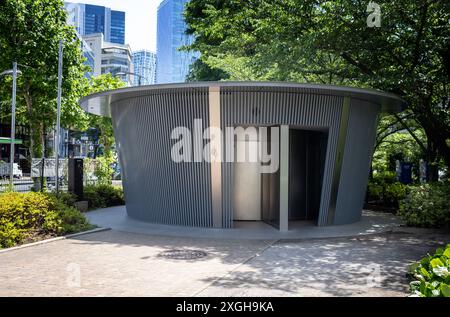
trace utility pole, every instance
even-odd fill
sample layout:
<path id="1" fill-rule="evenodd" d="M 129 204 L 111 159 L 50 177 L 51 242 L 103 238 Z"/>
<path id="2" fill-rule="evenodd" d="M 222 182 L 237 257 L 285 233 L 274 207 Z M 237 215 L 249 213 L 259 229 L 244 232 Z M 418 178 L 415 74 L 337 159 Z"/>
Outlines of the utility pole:
<path id="1" fill-rule="evenodd" d="M 60 130 L 60 123 L 61 101 L 62 72 L 63 54 L 63 43 L 61 39 L 59 42 L 59 47 L 58 70 L 58 81 L 57 104 L 57 113 L 56 128 L 54 140 L 55 144 L 55 164 L 56 190 L 56 194 L 60 193 L 59 192 L 59 152 Z"/>

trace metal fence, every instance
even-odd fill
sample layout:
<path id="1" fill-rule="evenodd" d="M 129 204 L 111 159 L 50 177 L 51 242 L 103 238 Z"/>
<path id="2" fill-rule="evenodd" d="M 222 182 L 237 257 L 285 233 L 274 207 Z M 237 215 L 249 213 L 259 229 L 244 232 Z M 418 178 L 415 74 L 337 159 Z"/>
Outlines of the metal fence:
<path id="1" fill-rule="evenodd" d="M 14 170 L 12 182 L 10 179 L 10 174 L 11 164 L 0 161 L 0 192 L 11 190 L 18 192 L 39 191 L 43 190 L 54 191 L 56 187 L 55 166 L 56 162 L 54 158 L 42 158 L 40 159 L 33 159 L 31 165 L 30 173 L 23 173 L 18 164 L 19 163 L 14 163 L 13 172 Z M 61 190 L 68 190 L 68 159 L 59 159 L 59 186 Z"/>
<path id="2" fill-rule="evenodd" d="M 55 158 L 37 158 L 32 160 L 29 173 L 23 172 L 18 163 L 14 163 L 14 174 L 13 181 L 10 183 L 10 163 L 0 160 L 0 193 L 12 190 L 17 192 L 40 191 L 55 191 L 56 187 Z M 96 171 L 100 166 L 100 162 L 95 159 L 83 159 L 83 185 L 95 185 L 99 182 Z M 68 190 L 68 158 L 63 158 L 59 160 L 59 189 L 63 191 Z M 114 170 L 112 177 L 112 181 L 114 185 L 121 185 L 120 170 Z"/>

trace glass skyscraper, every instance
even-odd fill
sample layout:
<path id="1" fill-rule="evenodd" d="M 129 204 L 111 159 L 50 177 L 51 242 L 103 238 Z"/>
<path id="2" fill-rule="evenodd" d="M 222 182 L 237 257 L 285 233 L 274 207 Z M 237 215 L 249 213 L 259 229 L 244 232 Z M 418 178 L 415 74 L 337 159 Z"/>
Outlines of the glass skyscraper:
<path id="1" fill-rule="evenodd" d="M 195 61 L 199 54 L 195 52 L 178 51 L 181 46 L 192 44 L 193 37 L 185 34 L 186 26 L 183 15 L 185 4 L 190 0 L 165 0 L 158 6 L 157 17 L 157 69 L 156 82 L 159 83 L 185 82 L 189 71 L 189 66 Z"/>
<path id="2" fill-rule="evenodd" d="M 110 42 L 115 43 L 124 44 L 125 42 L 125 12 L 111 10 L 111 21 L 110 28 L 111 26 L 110 37 Z"/>
<path id="3" fill-rule="evenodd" d="M 155 84 L 156 80 L 156 54 L 147 50 L 141 50 L 133 53 L 133 62 L 134 68 L 133 72 L 138 75 L 134 75 L 134 86 L 143 85 Z"/>
<path id="4" fill-rule="evenodd" d="M 65 6 L 68 13 L 68 23 L 76 28 L 77 32 L 82 36 L 97 33 L 103 33 L 105 41 L 120 44 L 125 44 L 125 12 L 112 10 L 106 7 L 94 5 L 75 3 L 66 2 Z"/>

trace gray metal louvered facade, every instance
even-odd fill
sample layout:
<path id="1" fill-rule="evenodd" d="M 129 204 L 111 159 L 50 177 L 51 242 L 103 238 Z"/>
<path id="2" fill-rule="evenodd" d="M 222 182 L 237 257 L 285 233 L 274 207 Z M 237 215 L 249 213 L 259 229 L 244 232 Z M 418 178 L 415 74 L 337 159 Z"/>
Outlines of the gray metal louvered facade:
<path id="1" fill-rule="evenodd" d="M 176 225 L 203 227 L 220 227 L 229 228 L 233 226 L 234 212 L 233 206 L 234 162 L 221 162 L 218 169 L 208 162 L 172 162 L 171 149 L 176 140 L 171 139 L 171 131 L 178 126 L 186 127 L 192 131 L 194 119 L 201 119 L 204 128 L 218 121 L 221 128 L 240 126 L 286 126 L 293 129 L 316 130 L 325 131 L 327 135 L 326 151 L 320 197 L 320 206 L 316 222 L 319 226 L 349 223 L 359 220 L 361 211 L 375 136 L 377 117 L 380 111 L 400 111 L 404 105 L 404 101 L 394 95 L 378 91 L 334 86 L 263 82 L 210 82 L 200 83 L 157 85 L 121 89 L 88 96 L 80 102 L 85 111 L 101 115 L 111 115 L 121 167 L 128 215 L 134 218 L 149 222 Z M 219 111 L 213 111 L 214 102 Z"/>

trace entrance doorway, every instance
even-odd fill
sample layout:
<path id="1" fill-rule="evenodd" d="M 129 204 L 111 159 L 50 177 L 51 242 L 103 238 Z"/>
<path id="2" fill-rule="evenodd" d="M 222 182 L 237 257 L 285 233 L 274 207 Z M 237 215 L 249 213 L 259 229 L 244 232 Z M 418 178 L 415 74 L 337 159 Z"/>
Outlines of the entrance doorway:
<path id="1" fill-rule="evenodd" d="M 270 152 L 272 148 L 271 143 L 275 141 L 273 137 L 278 138 L 279 145 L 284 141 L 286 145 L 284 152 L 281 146 L 273 147 L 279 151 L 279 158 L 280 164 L 285 164 L 288 169 L 287 178 L 280 180 L 280 172 L 281 166 L 273 173 L 261 173 L 261 162 L 257 160 L 243 162 L 239 162 L 235 159 L 245 151 L 247 158 L 253 153 L 257 158 L 258 144 L 258 139 L 238 139 L 235 143 L 234 184 L 234 220 L 261 220 L 279 229 L 282 211 L 287 219 L 287 226 L 293 226 L 296 221 L 308 221 L 317 222 L 319 212 L 328 135 L 327 131 L 310 130 L 291 128 L 286 127 L 286 134 L 278 133 L 274 136 L 270 135 L 272 131 L 268 126 L 264 148 Z M 284 201 L 287 208 L 280 208 Z"/>
<path id="2" fill-rule="evenodd" d="M 321 193 L 325 160 L 327 141 L 328 137 L 326 132 L 309 130 L 295 129 L 290 129 L 289 134 L 289 221 L 302 220 L 309 220 L 317 222 L 320 207 Z"/>

